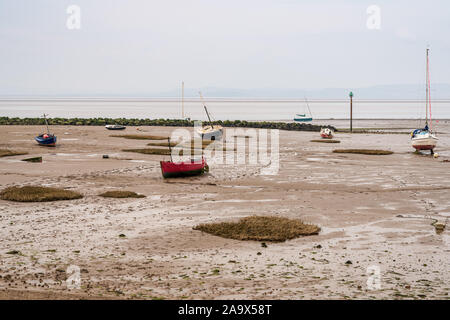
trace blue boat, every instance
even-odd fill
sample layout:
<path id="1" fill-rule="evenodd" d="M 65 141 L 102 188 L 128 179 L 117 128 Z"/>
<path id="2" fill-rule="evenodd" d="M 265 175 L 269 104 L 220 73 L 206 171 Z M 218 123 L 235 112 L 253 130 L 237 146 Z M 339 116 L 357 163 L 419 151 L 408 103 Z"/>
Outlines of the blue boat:
<path id="1" fill-rule="evenodd" d="M 57 138 L 55 135 L 51 134 L 43 133 L 45 134 L 40 134 L 40 135 L 35 137 L 35 139 L 39 145 L 46 146 L 55 146 L 57 139 Z"/>
<path id="2" fill-rule="evenodd" d="M 50 133 L 47 120 L 46 117 L 45 113 L 43 116 L 44 118 L 47 129 L 47 133 L 43 133 L 35 137 L 36 142 L 40 145 L 45 146 L 52 146 L 52 147 L 56 145 L 57 138 L 54 134 Z"/>
<path id="3" fill-rule="evenodd" d="M 295 118 L 294 116 L 294 121 L 299 122 L 309 122 L 313 120 L 312 117 L 306 117 L 306 115 L 304 114 L 296 114 Z"/>
<path id="4" fill-rule="evenodd" d="M 309 116 L 306 115 L 306 113 L 302 114 L 296 114 L 294 118 L 294 121 L 297 122 L 311 122 L 313 120 L 311 111 L 310 110 L 308 102 L 305 96 L 305 101 L 309 112 Z"/>

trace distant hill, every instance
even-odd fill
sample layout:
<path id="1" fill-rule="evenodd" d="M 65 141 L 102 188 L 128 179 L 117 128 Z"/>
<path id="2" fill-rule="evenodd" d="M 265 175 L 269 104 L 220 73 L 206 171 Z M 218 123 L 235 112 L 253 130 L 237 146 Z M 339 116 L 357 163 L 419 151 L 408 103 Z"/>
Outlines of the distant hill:
<path id="1" fill-rule="evenodd" d="M 425 84 L 420 84 L 414 85 L 409 84 L 405 85 L 382 85 L 359 88 L 335 88 L 313 89 L 290 88 L 286 89 L 274 88 L 261 88 L 249 89 L 227 88 L 211 87 L 195 88 L 185 87 L 185 98 L 199 98 L 198 92 L 201 91 L 206 99 L 217 98 L 240 98 L 249 99 L 253 98 L 260 99 L 302 99 L 305 97 L 309 99 L 347 99 L 350 91 L 354 93 L 355 99 L 372 99 L 379 100 L 402 99 L 421 100 L 425 99 Z M 181 94 L 181 86 L 172 90 L 161 92 L 136 92 L 129 94 L 123 94 L 117 93 L 111 94 L 107 92 L 71 94 L 33 95 L 29 94 L 15 95 L 8 95 L 2 92 L 0 87 L 0 99 L 5 98 L 69 98 L 104 98 L 108 99 L 121 98 L 180 98 Z M 432 84 L 431 99 L 450 99 L 450 84 Z"/>
<path id="2" fill-rule="evenodd" d="M 297 89 L 279 89 L 269 88 L 247 89 L 223 88 L 211 87 L 199 88 L 205 97 L 244 98 L 301 98 L 306 97 L 309 99 L 346 99 L 351 90 L 357 99 L 425 99 L 425 85 L 420 85 L 383 85 L 360 88 L 329 88 L 313 90 Z M 431 99 L 450 99 L 450 84 L 433 84 L 431 92 Z M 176 97 L 180 96 L 180 89 L 159 93 L 155 96 L 162 97 Z M 198 97 L 198 89 L 185 88 L 185 97 Z"/>

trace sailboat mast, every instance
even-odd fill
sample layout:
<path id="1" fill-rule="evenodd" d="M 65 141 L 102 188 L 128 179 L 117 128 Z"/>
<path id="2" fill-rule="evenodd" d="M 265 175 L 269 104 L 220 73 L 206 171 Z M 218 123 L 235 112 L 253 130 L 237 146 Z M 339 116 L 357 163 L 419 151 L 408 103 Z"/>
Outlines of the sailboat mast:
<path id="1" fill-rule="evenodd" d="M 426 122 L 425 122 L 427 126 L 428 122 L 428 107 L 429 89 L 429 77 L 428 62 L 428 58 L 429 50 L 427 47 L 426 52 Z"/>
<path id="2" fill-rule="evenodd" d="M 429 49 L 427 49 L 427 69 L 428 79 L 427 84 L 428 100 L 428 104 L 427 109 L 429 106 L 429 118 L 430 122 L 429 124 L 430 132 L 432 129 L 432 122 L 431 103 L 431 90 L 430 79 L 429 60 Z"/>
<path id="3" fill-rule="evenodd" d="M 182 102 L 181 100 L 182 108 L 182 119 L 184 119 L 184 80 L 182 83 Z"/>
<path id="4" fill-rule="evenodd" d="M 206 105 L 204 105 L 204 108 L 206 112 L 209 122 L 209 123 L 212 129 L 212 123 L 210 117 L 210 116 L 206 107 Z"/>
<path id="5" fill-rule="evenodd" d="M 172 151 L 171 146 L 170 137 L 168 137 L 168 144 L 170 155 L 171 162 L 173 162 L 172 155 Z"/>
<path id="6" fill-rule="evenodd" d="M 43 115 L 47 129 L 47 133 L 50 134 L 50 133 L 47 120 L 46 117 L 46 116 L 44 113 Z"/>
<path id="7" fill-rule="evenodd" d="M 311 117 L 312 119 L 312 114 L 310 110 L 308 102 L 305 96 L 305 101 L 307 105 L 308 110 Z"/>
<path id="8" fill-rule="evenodd" d="M 208 118 L 210 126 L 211 126 L 212 129 L 213 127 L 212 123 L 210 117 L 210 116 L 205 103 L 201 92 L 199 92 L 200 97 L 202 101 L 202 103 L 203 105 Z"/>

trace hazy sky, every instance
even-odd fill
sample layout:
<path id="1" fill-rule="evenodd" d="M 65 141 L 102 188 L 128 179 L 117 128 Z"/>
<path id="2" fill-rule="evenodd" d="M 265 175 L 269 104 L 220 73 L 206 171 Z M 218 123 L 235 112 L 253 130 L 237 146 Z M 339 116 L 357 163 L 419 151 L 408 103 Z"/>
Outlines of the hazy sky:
<path id="1" fill-rule="evenodd" d="M 391 84 L 415 84 L 424 82 L 425 64 L 425 49 L 428 43 L 431 49 L 431 76 L 434 83 L 450 83 L 450 4 L 449 0 L 435 1 L 375 1 L 353 0 L 334 1 L 256 0 L 185 0 L 181 1 L 121 0 L 0 0 L 0 95 L 43 95 L 47 94 L 68 95 L 152 95 L 178 88 L 183 79 L 189 88 L 211 87 L 234 88 L 352 88 Z M 368 30 L 366 23 L 369 16 L 365 11 L 369 5 L 378 5 L 381 10 L 381 30 Z M 70 30 L 65 26 L 69 15 L 65 12 L 69 5 L 78 5 L 81 10 L 81 29 Z"/>

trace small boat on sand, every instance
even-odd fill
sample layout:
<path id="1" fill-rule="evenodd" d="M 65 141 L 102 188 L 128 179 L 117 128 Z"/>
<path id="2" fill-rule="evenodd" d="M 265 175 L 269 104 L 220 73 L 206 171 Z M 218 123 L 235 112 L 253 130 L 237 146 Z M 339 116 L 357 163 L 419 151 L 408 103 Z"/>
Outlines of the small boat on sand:
<path id="1" fill-rule="evenodd" d="M 56 144 L 57 138 L 54 134 L 50 133 L 49 127 L 48 124 L 45 113 L 43 116 L 44 118 L 47 130 L 47 132 L 45 133 L 43 133 L 35 137 L 35 141 L 40 145 L 43 146 L 47 146 L 54 147 Z"/>
<path id="2" fill-rule="evenodd" d="M 321 128 L 320 133 L 321 137 L 327 139 L 331 139 L 333 138 L 333 134 L 334 134 L 333 130 L 329 128 Z"/>
<path id="3" fill-rule="evenodd" d="M 419 151 L 420 150 L 430 150 L 431 154 L 435 153 L 434 152 L 433 150 L 436 146 L 438 138 L 436 138 L 435 134 L 434 136 L 431 130 L 428 126 L 427 123 L 423 129 L 418 129 L 414 130 L 411 134 L 411 139 L 412 147 Z"/>
<path id="4" fill-rule="evenodd" d="M 203 126 L 200 128 L 196 130 L 196 134 L 203 140 L 219 140 L 222 138 L 223 132 L 223 127 L 219 125 L 213 125 L 208 111 L 202 95 L 201 92 L 199 92 L 205 111 L 209 121 L 209 125 Z"/>
<path id="5" fill-rule="evenodd" d="M 170 152 L 170 156 L 171 160 L 169 161 L 160 161 L 161 171 L 164 178 L 182 177 L 199 175 L 209 171 L 209 168 L 206 162 L 206 159 L 202 157 L 201 159 L 191 159 L 190 161 L 178 162 L 173 162 L 171 152 L 172 154 L 171 148 L 170 139 L 168 139 L 168 143 Z"/>
<path id="6" fill-rule="evenodd" d="M 432 130 L 431 107 L 430 88 L 429 63 L 429 50 L 427 47 L 426 54 L 426 116 L 425 125 L 423 129 L 415 129 L 411 134 L 411 141 L 412 147 L 416 149 L 416 151 L 423 150 L 430 150 L 431 154 L 434 154 L 434 149 L 436 146 L 438 139 L 433 133 Z"/>
<path id="7" fill-rule="evenodd" d="M 57 137 L 53 134 L 48 133 L 44 133 L 35 137 L 35 139 L 39 145 L 44 146 L 49 146 L 53 147 L 56 145 Z"/>
<path id="8" fill-rule="evenodd" d="M 204 172 L 208 172 L 209 168 L 207 164 L 205 159 L 203 157 L 200 159 L 191 159 L 191 161 L 180 162 L 164 161 L 160 161 L 161 169 L 163 177 L 166 178 L 178 177 L 191 176 L 203 174 Z"/>
<path id="9" fill-rule="evenodd" d="M 223 130 L 222 126 L 218 125 L 214 126 L 211 125 L 207 126 L 202 126 L 204 127 L 198 129 L 197 131 L 197 135 L 203 139 L 201 140 L 220 140 L 223 134 Z"/>
<path id="10" fill-rule="evenodd" d="M 126 127 L 122 125 L 119 125 L 115 124 L 113 125 L 105 125 L 105 128 L 109 130 L 122 130 L 126 129 Z"/>

